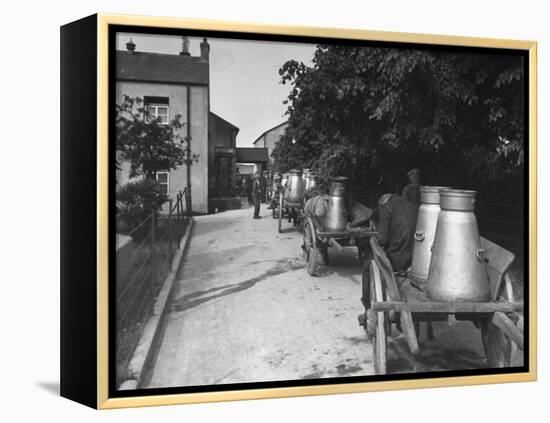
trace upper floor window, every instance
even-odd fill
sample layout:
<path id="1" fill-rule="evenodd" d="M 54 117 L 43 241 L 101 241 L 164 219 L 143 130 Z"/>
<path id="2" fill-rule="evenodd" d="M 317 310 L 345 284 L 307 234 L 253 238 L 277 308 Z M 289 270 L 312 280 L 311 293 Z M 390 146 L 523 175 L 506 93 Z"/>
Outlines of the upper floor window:
<path id="1" fill-rule="evenodd" d="M 163 189 L 163 193 L 167 196 L 169 195 L 169 172 L 165 171 L 157 171 L 156 174 L 156 179 L 159 184 L 162 188 Z"/>
<path id="2" fill-rule="evenodd" d="M 145 96 L 144 101 L 145 109 L 148 113 L 147 117 L 149 122 L 158 118 L 160 123 L 165 125 L 169 124 L 170 117 L 169 110 L 169 102 L 167 97 L 155 97 Z"/>

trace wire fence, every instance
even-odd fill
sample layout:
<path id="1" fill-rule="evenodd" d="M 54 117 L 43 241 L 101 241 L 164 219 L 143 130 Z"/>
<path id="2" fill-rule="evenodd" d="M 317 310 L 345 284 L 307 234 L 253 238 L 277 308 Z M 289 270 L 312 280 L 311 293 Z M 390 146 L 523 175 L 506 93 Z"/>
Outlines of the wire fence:
<path id="1" fill-rule="evenodd" d="M 133 237 L 124 254 L 117 252 L 116 297 L 116 324 L 117 342 L 116 346 L 117 368 L 117 380 L 123 380 L 130 375 L 125 375 L 126 368 L 139 340 L 143 326 L 151 315 L 155 301 L 162 286 L 163 282 L 170 272 L 171 264 L 176 253 L 188 223 L 190 215 L 188 210 L 189 200 L 187 190 L 182 190 L 176 197 L 176 201 L 170 200 L 167 209 L 164 213 L 155 211 L 133 228 L 127 235 Z"/>

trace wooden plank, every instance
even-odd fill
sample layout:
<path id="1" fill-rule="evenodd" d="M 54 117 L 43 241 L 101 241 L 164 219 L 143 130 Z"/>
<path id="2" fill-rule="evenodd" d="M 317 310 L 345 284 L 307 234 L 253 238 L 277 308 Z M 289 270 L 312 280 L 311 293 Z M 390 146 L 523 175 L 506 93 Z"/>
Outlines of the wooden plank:
<path id="1" fill-rule="evenodd" d="M 382 269 L 382 273 L 384 274 L 384 281 L 387 287 L 388 292 L 387 293 L 390 300 L 397 301 L 401 301 L 401 295 L 393 272 L 392 272 L 391 267 L 388 269 Z"/>
<path id="2" fill-rule="evenodd" d="M 515 258 L 514 254 L 485 238 L 481 237 L 481 246 L 485 251 L 487 262 L 487 269 L 491 295 L 491 300 L 496 300 L 500 293 L 504 275 L 510 267 Z"/>
<path id="3" fill-rule="evenodd" d="M 524 338 L 523 331 L 519 329 L 513 321 L 505 314 L 501 312 L 495 312 L 492 319 L 492 323 L 500 329 L 513 341 L 517 344 L 517 346 L 523 350 Z"/>
<path id="4" fill-rule="evenodd" d="M 332 238 L 361 237 L 369 237 L 374 236 L 379 233 L 375 231 L 361 230 L 362 231 L 354 230 L 349 231 L 335 232 L 331 232 L 323 231 L 318 232 L 318 235 L 323 237 Z"/>
<path id="5" fill-rule="evenodd" d="M 330 245 L 331 245 L 337 249 L 337 250 L 341 251 L 343 250 L 343 246 L 338 243 L 334 238 L 329 238 L 328 240 Z"/>
<path id="6" fill-rule="evenodd" d="M 415 355 L 419 352 L 419 347 L 418 340 L 412 316 L 410 311 L 403 310 L 400 314 L 401 327 L 406 337 L 409 348 L 412 354 Z"/>
<path id="7" fill-rule="evenodd" d="M 506 302 L 474 303 L 468 302 L 462 303 L 440 302 L 425 302 L 413 303 L 398 301 L 384 301 L 373 303 L 373 309 L 377 311 L 393 311 L 398 312 L 403 310 L 412 312 L 435 313 L 485 313 L 502 312 L 506 313 L 519 311 L 523 311 L 523 302 Z"/>

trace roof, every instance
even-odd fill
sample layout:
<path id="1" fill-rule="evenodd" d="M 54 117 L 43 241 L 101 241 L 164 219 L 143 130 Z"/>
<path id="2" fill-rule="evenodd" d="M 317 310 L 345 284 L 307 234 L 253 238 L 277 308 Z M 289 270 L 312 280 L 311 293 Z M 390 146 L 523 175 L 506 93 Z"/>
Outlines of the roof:
<path id="1" fill-rule="evenodd" d="M 218 120 L 224 125 L 228 126 L 238 132 L 240 129 L 236 126 L 232 124 L 226 120 L 222 118 L 218 115 L 211 111 L 208 113 L 214 118 Z"/>
<path id="2" fill-rule="evenodd" d="M 207 85 L 209 82 L 209 63 L 196 56 L 189 56 L 151 53 L 137 52 L 132 53 L 128 51 L 116 50 L 116 80 L 139 81 L 184 84 L 196 84 Z"/>
<path id="3" fill-rule="evenodd" d="M 288 121 L 285 121 L 263 132 L 253 143 L 254 144 L 258 141 L 268 133 L 286 124 L 288 124 Z"/>
<path id="4" fill-rule="evenodd" d="M 269 159 L 268 154 L 268 148 L 241 147 L 237 147 L 237 156 L 236 160 L 240 163 L 247 163 L 268 162 Z"/>

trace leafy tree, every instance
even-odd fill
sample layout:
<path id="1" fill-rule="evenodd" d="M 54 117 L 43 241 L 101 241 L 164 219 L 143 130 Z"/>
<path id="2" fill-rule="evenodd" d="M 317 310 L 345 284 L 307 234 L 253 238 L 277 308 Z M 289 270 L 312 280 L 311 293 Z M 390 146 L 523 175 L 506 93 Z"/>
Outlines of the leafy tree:
<path id="1" fill-rule="evenodd" d="M 115 119 L 116 127 L 116 149 L 118 153 L 118 160 L 126 161 L 130 163 L 129 175 L 131 178 L 142 175 L 149 179 L 153 179 L 157 171 L 173 169 L 184 163 L 189 166 L 198 159 L 198 155 L 194 154 L 189 159 L 186 155 L 185 143 L 191 141 L 181 136 L 181 131 L 185 124 L 181 120 L 181 115 L 177 115 L 167 124 L 160 124 L 160 118 L 153 118 L 146 108 L 142 99 L 138 97 L 134 98 L 125 95 L 122 104 L 117 104 L 115 109 L 116 115 Z"/>
<path id="2" fill-rule="evenodd" d="M 413 50 L 373 47 L 318 45 L 311 67 L 290 59 L 280 68 L 281 83 L 290 85 L 290 93 L 286 101 L 289 126 L 272 153 L 276 165 L 282 172 L 294 167 L 313 167 L 328 176 L 339 174 L 351 177 L 356 185 L 378 185 L 392 190 L 401 182 L 408 167 L 419 167 L 436 183 L 464 186 L 481 179 L 522 169 L 524 156 L 523 58 L 502 54 L 462 52 L 458 53 L 438 50 Z"/>

